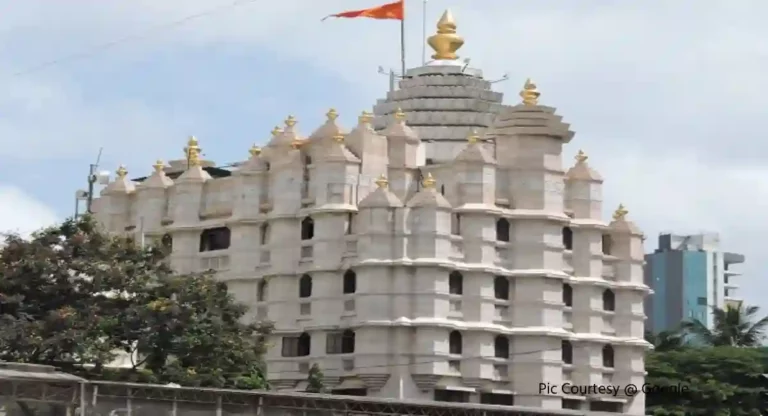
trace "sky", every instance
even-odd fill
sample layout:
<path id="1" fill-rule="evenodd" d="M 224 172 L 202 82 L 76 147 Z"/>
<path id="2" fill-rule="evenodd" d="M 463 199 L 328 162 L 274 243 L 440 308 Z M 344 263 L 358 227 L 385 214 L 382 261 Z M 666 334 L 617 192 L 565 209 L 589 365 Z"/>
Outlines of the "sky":
<path id="1" fill-rule="evenodd" d="M 206 157 L 221 164 L 245 159 L 251 143 L 264 144 L 271 128 L 293 113 L 305 135 L 318 126 L 330 106 L 339 110 L 341 123 L 351 127 L 362 110 L 369 110 L 387 91 L 388 78 L 377 73 L 377 67 L 399 68 L 399 22 L 360 19 L 319 21 L 327 14 L 378 5 L 389 0 L 239 0 L 100 1 L 96 0 L 0 0 L 0 230 L 27 232 L 73 215 L 76 189 L 84 187 L 88 170 L 102 147 L 101 168 L 113 171 L 124 163 L 131 175 L 144 176 L 156 159 L 179 159 L 188 136 L 197 135 Z M 654 250 L 659 232 L 719 232 L 724 250 L 747 255 L 740 280 L 742 298 L 768 312 L 768 297 L 758 295 L 768 289 L 765 237 L 768 233 L 768 144 L 761 126 L 768 113 L 768 52 L 767 2 L 756 0 L 648 0 L 641 2 L 606 0 L 559 1 L 429 0 L 426 7 L 427 36 L 444 10 L 451 8 L 466 44 L 458 53 L 492 80 L 510 77 L 493 85 L 513 105 L 527 76 L 538 82 L 542 104 L 555 107 L 577 134 L 564 149 L 566 165 L 580 148 L 590 156 L 589 163 L 605 177 L 604 199 L 606 220 L 621 201 L 647 236 L 646 251 Z M 423 1 L 406 0 L 406 59 L 409 68 L 421 65 Z"/>

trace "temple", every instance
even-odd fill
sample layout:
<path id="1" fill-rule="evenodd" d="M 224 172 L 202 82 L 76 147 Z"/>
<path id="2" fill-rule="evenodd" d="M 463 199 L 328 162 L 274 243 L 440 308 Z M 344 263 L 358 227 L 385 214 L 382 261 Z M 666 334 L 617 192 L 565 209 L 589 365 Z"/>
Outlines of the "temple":
<path id="1" fill-rule="evenodd" d="M 575 136 L 531 79 L 525 82 L 518 101 L 507 105 L 478 69 L 470 68 L 456 54 L 464 43 L 451 12 L 445 12 L 428 42 L 435 52 L 431 63 L 408 70 L 395 90 L 362 115 L 350 131 L 340 125 L 336 110 L 328 110 L 326 122 L 307 136 L 302 135 L 297 118 L 290 115 L 261 148 L 254 145 L 247 160 L 229 169 L 201 159 L 200 141 L 190 138 L 182 159 L 165 164 L 158 160 L 150 176 L 131 180 L 123 167 L 94 204 L 97 217 L 111 233 L 136 235 L 172 248 L 171 265 L 180 273 L 213 270 L 227 284 L 235 298 L 251 307 L 248 318 L 274 321 L 275 328 L 267 358 L 270 382 L 275 390 L 305 390 L 309 368 L 318 363 L 330 391 L 337 394 L 603 411 L 644 415 L 644 393 L 633 396 L 562 390 L 564 382 L 579 386 L 644 384 L 644 299 L 650 289 L 644 284 L 642 235 L 621 205 L 607 222 L 602 216 L 602 178 L 589 164 L 587 155 L 580 151 L 573 164 L 562 160 L 563 149 Z"/>

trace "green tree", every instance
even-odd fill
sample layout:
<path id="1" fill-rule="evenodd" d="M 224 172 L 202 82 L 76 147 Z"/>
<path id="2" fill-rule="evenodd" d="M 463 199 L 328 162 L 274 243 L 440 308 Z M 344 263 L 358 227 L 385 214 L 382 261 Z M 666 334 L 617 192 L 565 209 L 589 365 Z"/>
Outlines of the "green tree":
<path id="1" fill-rule="evenodd" d="M 732 346 L 753 347 L 760 346 L 765 338 L 768 327 L 768 315 L 758 319 L 759 307 L 755 306 L 736 308 L 727 305 L 726 309 L 713 308 L 713 325 L 711 330 L 699 320 L 695 320 L 683 323 L 683 330 L 705 345 L 718 346 Z"/>
<path id="2" fill-rule="evenodd" d="M 122 323 L 118 328 L 127 331 L 122 334 L 124 346 L 130 345 L 138 349 L 138 355 L 143 359 L 135 364 L 135 368 L 141 367 L 164 382 L 174 382 L 184 385 L 230 387 L 254 389 L 266 387 L 265 367 L 261 358 L 266 349 L 266 337 L 272 328 L 270 323 L 242 323 L 247 308 L 235 303 L 225 284 L 217 281 L 209 273 L 183 276 L 168 276 L 150 290 L 137 294 L 134 303 L 117 317 Z"/>
<path id="3" fill-rule="evenodd" d="M 686 346 L 686 343 L 680 330 L 678 331 L 668 330 L 670 331 L 662 331 L 655 334 L 651 332 L 647 331 L 645 335 L 645 339 L 654 346 L 654 351 L 658 351 L 660 352 L 674 350 Z"/>
<path id="4" fill-rule="evenodd" d="M 114 324 L 111 318 L 123 307 L 131 302 L 124 294 L 141 291 L 151 279 L 168 273 L 162 262 L 163 253 L 154 249 L 142 250 L 128 240 L 111 238 L 97 231 L 95 223 L 87 218 L 80 221 L 67 221 L 60 225 L 39 231 L 28 240 L 14 234 L 7 235 L 0 253 L 0 327 L 0 360 L 69 366 L 93 363 L 98 368 L 114 358 L 114 343 L 106 336 Z"/>
<path id="5" fill-rule="evenodd" d="M 68 371 L 91 377 L 192 385 L 255 389 L 267 387 L 262 357 L 271 325 L 265 323 L 243 324 L 246 308 L 234 302 L 225 285 L 207 274 L 174 275 L 164 260 L 167 253 L 162 247 L 140 247 L 129 239 L 102 234 L 92 219 L 87 217 L 43 230 L 26 240 L 17 235 L 8 235 L 0 252 L 0 355 L 1 360 L 55 365 Z M 118 371 L 103 368 L 116 357 L 116 349 L 139 357 L 131 369 Z"/>
<path id="6" fill-rule="evenodd" d="M 307 381 L 308 383 L 306 390 L 307 392 L 316 393 L 324 393 L 326 390 L 324 385 L 323 380 L 324 375 L 318 364 L 314 363 L 309 369 Z"/>
<path id="7" fill-rule="evenodd" d="M 646 413 L 658 416 L 719 416 L 760 415 L 760 409 L 765 409 L 768 404 L 766 400 L 766 384 L 762 374 L 768 370 L 764 366 L 766 357 L 764 352 L 758 349 L 731 347 L 708 347 L 704 348 L 687 348 L 663 352 L 650 352 L 646 360 L 646 382 L 651 389 L 646 395 Z M 679 391 L 653 392 L 663 388 L 667 389 L 674 388 Z"/>

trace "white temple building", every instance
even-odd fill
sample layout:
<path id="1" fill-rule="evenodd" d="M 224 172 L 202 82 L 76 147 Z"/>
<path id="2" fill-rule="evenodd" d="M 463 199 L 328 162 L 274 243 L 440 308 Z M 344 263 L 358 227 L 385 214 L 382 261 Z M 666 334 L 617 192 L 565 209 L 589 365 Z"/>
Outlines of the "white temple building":
<path id="1" fill-rule="evenodd" d="M 338 124 L 336 111 L 329 110 L 326 122 L 307 137 L 301 135 L 296 119 L 290 116 L 263 148 L 252 147 L 249 159 L 235 168 L 222 168 L 200 158 L 199 142 L 190 138 L 184 160 L 157 163 L 151 176 L 130 180 L 124 167 L 93 204 L 98 218 L 111 233 L 137 233 L 172 246 L 171 265 L 180 273 L 215 270 L 237 299 L 250 307 L 250 318 L 274 321 L 275 329 L 267 359 L 272 388 L 304 391 L 310 365 L 319 364 L 327 387 L 336 394 L 608 411 L 643 416 L 645 395 L 627 396 L 563 390 L 564 382 L 577 386 L 644 384 L 644 298 L 650 291 L 644 283 L 642 234 L 620 205 L 610 222 L 602 219 L 602 179 L 581 151 L 572 167 L 563 166 L 562 151 L 575 135 L 553 108 L 541 104 L 535 83 L 526 81 L 519 104 L 506 105 L 478 69 L 468 68 L 455 54 L 463 42 L 449 11 L 438 22 L 438 33 L 429 39 L 436 61 L 408 70 L 397 86 L 349 131 Z"/>

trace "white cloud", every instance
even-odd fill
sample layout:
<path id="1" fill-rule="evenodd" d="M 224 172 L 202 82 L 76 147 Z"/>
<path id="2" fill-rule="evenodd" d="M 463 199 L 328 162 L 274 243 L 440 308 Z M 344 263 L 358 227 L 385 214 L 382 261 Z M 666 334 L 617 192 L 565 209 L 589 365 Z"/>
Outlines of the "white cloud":
<path id="1" fill-rule="evenodd" d="M 559 1 L 512 2 L 467 0 L 429 1 L 428 34 L 443 8 L 452 8 L 467 45 L 459 52 L 493 79 L 508 71 L 512 80 L 494 85 L 512 102 L 523 79 L 531 75 L 538 81 L 544 103 L 555 106 L 578 133 L 567 151 L 587 150 L 595 167 L 606 177 L 606 215 L 619 201 L 627 203 L 632 217 L 648 232 L 650 249 L 659 230 L 694 232 L 703 229 L 721 232 L 727 249 L 747 254 L 745 297 L 768 308 L 768 303 L 754 295 L 768 289 L 760 259 L 765 258 L 763 236 L 768 234 L 763 208 L 768 205 L 768 144 L 760 127 L 768 106 L 767 43 L 754 41 L 768 36 L 763 16 L 768 12 L 768 3 L 757 0 L 730 2 L 682 0 L 674 2 L 655 0 L 640 3 L 593 1 L 571 3 Z M 232 2 L 227 0 L 100 2 L 52 2 L 48 0 L 0 1 L 7 24 L 0 32 L 0 40 L 21 45 L 28 39 L 57 48 L 27 51 L 22 59 L 0 53 L 17 70 L 55 56 L 128 35 L 147 33 L 148 37 L 106 53 L 108 60 L 130 59 L 150 52 L 212 45 L 221 42 L 254 45 L 338 74 L 372 103 L 385 94 L 375 69 L 380 65 L 399 68 L 398 22 L 361 20 L 319 20 L 327 14 L 387 2 L 383 0 L 272 1 L 260 0 L 195 20 L 172 30 L 149 32 L 148 28 Z M 166 116 L 142 102 L 125 102 L 94 109 L 78 93 L 79 85 L 48 81 L 41 76 L 57 72 L 55 68 L 26 77 L 0 78 L 0 85 L 12 85 L 10 92 L 0 96 L 0 153 L 11 158 L 27 155 L 11 142 L 25 136 L 37 148 L 53 148 L 46 157 L 56 157 L 102 143 L 112 132 L 130 129 L 138 140 L 154 140 L 171 133 Z M 411 0 L 408 4 L 407 38 L 409 65 L 414 67 L 421 58 L 421 1 Z M 51 147 L 63 137 L 81 148 Z M 297 103 L 273 102 L 289 112 Z M 261 128 L 267 132 L 274 122 L 270 122 Z M 337 105 L 330 96 L 328 105 Z"/>
<path id="2" fill-rule="evenodd" d="M 60 219 L 52 209 L 36 199 L 22 190 L 12 186 L 0 184 L 0 233 L 13 232 L 26 235 L 39 229 L 56 223 Z"/>
<path id="3" fill-rule="evenodd" d="M 142 148 L 151 145 L 162 151 L 162 143 L 177 134 L 173 132 L 178 120 L 168 116 L 171 110 L 150 110 L 146 103 L 118 98 L 111 102 L 97 106 L 88 102 L 77 87 L 67 82 L 40 79 L 16 78 L 0 73 L 0 85 L 10 86 L 0 98 L 0 157 L 25 160 L 58 160 L 85 155 L 94 158 L 100 148 L 122 142 L 130 144 L 130 148 L 137 152 Z M 20 140 L 24 141 L 24 146 L 17 146 Z"/>

